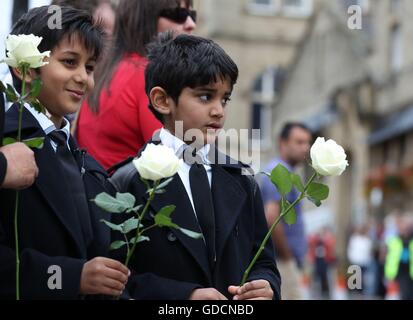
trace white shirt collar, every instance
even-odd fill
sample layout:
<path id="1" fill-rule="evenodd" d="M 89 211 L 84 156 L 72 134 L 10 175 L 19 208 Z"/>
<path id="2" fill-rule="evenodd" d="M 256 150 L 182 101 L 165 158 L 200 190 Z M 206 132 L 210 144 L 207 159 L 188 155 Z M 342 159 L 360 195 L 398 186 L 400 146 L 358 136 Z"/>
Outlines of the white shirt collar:
<path id="1" fill-rule="evenodd" d="M 32 107 L 26 103 L 25 107 L 32 115 L 37 121 L 44 132 L 47 135 L 53 131 L 56 130 L 54 123 L 44 114 L 39 112 Z M 61 129 L 57 129 L 59 131 L 65 132 L 67 144 L 70 136 L 70 122 L 66 120 L 68 119 L 63 118 L 63 121 L 64 125 Z"/>
<path id="2" fill-rule="evenodd" d="M 173 149 L 176 155 L 178 156 L 182 155 L 183 151 L 188 145 L 183 141 L 177 137 L 173 135 L 170 131 L 164 128 L 163 127 L 160 131 L 159 136 L 162 144 Z M 210 144 L 205 144 L 202 148 L 198 150 L 197 154 L 201 157 L 205 165 L 206 164 L 210 164 L 210 162 L 208 156 L 210 149 Z"/>

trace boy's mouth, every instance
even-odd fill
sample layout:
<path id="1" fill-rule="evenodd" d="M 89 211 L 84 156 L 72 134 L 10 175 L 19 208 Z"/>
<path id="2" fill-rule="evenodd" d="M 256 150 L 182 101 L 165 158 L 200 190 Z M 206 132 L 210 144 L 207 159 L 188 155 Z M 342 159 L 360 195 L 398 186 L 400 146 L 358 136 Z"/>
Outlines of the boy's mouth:
<path id="1" fill-rule="evenodd" d="M 222 125 L 220 123 L 212 122 L 214 123 L 209 123 L 206 127 L 207 129 L 218 130 L 222 129 Z"/>
<path id="2" fill-rule="evenodd" d="M 78 99 L 82 99 L 84 97 L 85 93 L 84 91 L 78 90 L 73 90 L 67 89 L 68 92 L 74 97 Z"/>

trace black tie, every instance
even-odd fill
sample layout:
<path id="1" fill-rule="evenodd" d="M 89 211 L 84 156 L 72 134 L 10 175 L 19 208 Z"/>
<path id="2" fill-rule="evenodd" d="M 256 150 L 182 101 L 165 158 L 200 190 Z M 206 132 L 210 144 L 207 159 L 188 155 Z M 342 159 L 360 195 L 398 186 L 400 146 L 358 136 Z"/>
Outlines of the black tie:
<path id="1" fill-rule="evenodd" d="M 79 167 L 72 153 L 68 147 L 65 133 L 62 131 L 57 131 L 55 130 L 47 135 L 57 144 L 56 154 L 63 171 L 64 175 L 62 178 L 62 183 L 66 183 L 70 192 L 69 196 L 72 200 L 76 208 L 77 214 L 85 240 L 88 243 L 92 236 L 91 225 L 90 225 L 88 204 L 84 186 Z"/>
<path id="2" fill-rule="evenodd" d="M 216 260 L 215 233 L 215 222 L 213 202 L 211 190 L 209 183 L 207 174 L 203 164 L 199 160 L 192 164 L 189 173 L 189 177 L 192 196 L 196 213 L 205 241 L 208 253 L 209 263 L 213 271 Z"/>

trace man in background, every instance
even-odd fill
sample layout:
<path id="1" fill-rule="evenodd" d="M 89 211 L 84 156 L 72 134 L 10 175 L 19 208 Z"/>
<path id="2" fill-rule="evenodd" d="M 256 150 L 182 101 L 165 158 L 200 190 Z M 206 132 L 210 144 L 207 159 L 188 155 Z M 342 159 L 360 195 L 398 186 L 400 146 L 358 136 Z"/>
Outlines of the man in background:
<path id="1" fill-rule="evenodd" d="M 307 244 L 302 213 L 301 202 L 294 207 L 297 215 L 297 220 L 294 225 L 288 226 L 284 221 L 277 226 L 274 230 L 272 236 L 276 251 L 277 263 L 281 276 L 282 282 L 281 293 L 283 299 L 301 299 L 300 283 L 301 271 L 304 265 L 304 261 L 307 249 Z M 304 124 L 293 122 L 285 124 L 281 131 L 279 138 L 279 156 L 271 160 L 266 167 L 264 171 L 271 171 L 276 165 L 281 164 L 291 172 L 300 164 L 304 162 L 308 157 L 312 135 L 309 129 Z M 281 202 L 281 197 L 276 188 L 269 179 L 264 179 L 261 184 L 261 188 L 265 209 L 268 226 L 272 225 L 280 214 Z M 294 188 L 286 197 L 290 203 L 294 202 L 300 193 Z"/>

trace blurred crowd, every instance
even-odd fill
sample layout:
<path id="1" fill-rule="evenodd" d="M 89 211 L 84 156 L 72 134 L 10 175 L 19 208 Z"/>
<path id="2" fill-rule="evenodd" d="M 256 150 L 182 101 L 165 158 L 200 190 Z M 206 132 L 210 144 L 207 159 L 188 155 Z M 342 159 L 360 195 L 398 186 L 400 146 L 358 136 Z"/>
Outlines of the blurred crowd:
<path id="1" fill-rule="evenodd" d="M 382 221 L 372 220 L 364 224 L 352 226 L 348 233 L 347 250 L 347 257 L 337 257 L 335 247 L 335 236 L 333 228 L 325 226 L 318 231 L 308 235 L 308 245 L 307 264 L 301 284 L 305 299 L 366 299 L 409 300 L 413 299 L 413 215 L 409 213 L 391 212 Z M 359 271 L 361 276 L 359 283 L 354 283 L 351 278 L 354 274 L 352 270 Z M 342 265 L 348 267 L 343 269 Z M 351 284 L 355 284 L 354 288 Z"/>

